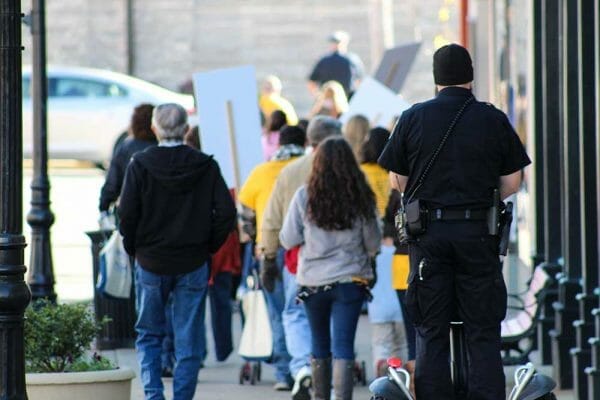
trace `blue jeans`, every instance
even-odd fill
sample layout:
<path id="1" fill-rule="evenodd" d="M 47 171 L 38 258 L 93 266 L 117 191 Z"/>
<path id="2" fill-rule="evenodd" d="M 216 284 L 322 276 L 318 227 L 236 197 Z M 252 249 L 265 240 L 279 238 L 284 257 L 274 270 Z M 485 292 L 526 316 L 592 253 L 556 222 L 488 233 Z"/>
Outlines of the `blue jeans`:
<path id="1" fill-rule="evenodd" d="M 332 355 L 334 359 L 354 360 L 355 356 L 354 349 L 354 342 L 358 321 L 363 303 L 365 301 L 366 293 L 364 288 L 353 283 L 335 284 L 332 289 L 310 295 L 305 301 L 305 307 L 312 334 L 312 354 L 315 359 L 325 359 Z"/>
<path id="2" fill-rule="evenodd" d="M 188 274 L 172 275 L 160 275 L 144 270 L 136 260 L 135 269 L 135 282 L 137 319 L 135 327 L 137 333 L 136 346 L 137 354 L 141 369 L 141 379 L 144 389 L 146 400 L 164 400 L 163 385 L 161 378 L 161 360 L 162 342 L 167 330 L 165 312 L 169 296 L 171 296 L 175 355 L 176 362 L 174 370 L 173 391 L 173 400 L 188 400 L 194 397 L 198 374 L 202 360 L 201 356 L 202 348 L 198 335 L 203 323 L 209 272 L 206 264 Z"/>
<path id="3" fill-rule="evenodd" d="M 296 302 L 297 288 L 296 276 L 284 268 L 283 271 L 283 283 L 285 291 L 285 303 L 282 318 L 285 335 L 287 349 L 291 357 L 289 369 L 294 378 L 303 366 L 310 366 L 310 359 L 312 342 L 310 326 L 306 314 L 304 304 Z"/>
<path id="4" fill-rule="evenodd" d="M 225 361 L 233 350 L 232 327 L 232 307 L 230 297 L 232 282 L 232 274 L 228 272 L 217 273 L 214 279 L 213 285 L 208 287 L 208 295 L 210 299 L 211 317 L 211 324 L 215 346 L 216 357 L 217 361 Z M 162 343 L 162 368 L 173 368 L 174 360 L 174 350 L 172 320 L 172 302 L 170 297 L 167 305 L 166 320 L 167 328 L 166 335 Z M 202 326 L 198 334 L 202 349 L 201 354 L 203 363 L 208 354 L 205 321 L 203 317 Z"/>
<path id="5" fill-rule="evenodd" d="M 162 368 L 165 369 L 173 369 L 175 361 L 174 354 L 174 337 L 173 333 L 172 310 L 173 310 L 171 297 L 169 297 L 167 301 L 165 315 L 165 321 L 166 325 L 165 336 L 162 342 L 162 354 L 161 352 Z"/>
<path id="6" fill-rule="evenodd" d="M 283 284 L 282 280 L 277 280 L 273 292 L 264 291 L 269 315 L 271 321 L 271 325 L 273 340 L 273 352 L 271 361 L 276 370 L 275 374 L 277 382 L 284 382 L 289 383 L 290 379 L 290 368 L 289 366 L 291 358 L 286 347 L 286 337 L 282 320 L 282 314 L 285 302 L 285 297 Z M 280 273 L 283 268 L 283 251 L 278 251 L 277 261 L 280 268 Z"/>
<path id="7" fill-rule="evenodd" d="M 215 354 L 217 361 L 225 361 L 233 350 L 232 327 L 232 311 L 231 298 L 232 276 L 231 272 L 222 272 L 215 275 L 213 285 L 209 286 L 209 291 L 211 314 L 211 320 L 212 330 L 215 347 Z"/>

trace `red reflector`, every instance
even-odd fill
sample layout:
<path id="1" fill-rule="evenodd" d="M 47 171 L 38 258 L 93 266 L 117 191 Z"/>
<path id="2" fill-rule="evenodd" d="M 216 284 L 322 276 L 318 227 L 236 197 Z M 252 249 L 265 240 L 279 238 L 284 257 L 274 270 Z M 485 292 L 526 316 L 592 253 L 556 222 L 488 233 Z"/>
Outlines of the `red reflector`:
<path id="1" fill-rule="evenodd" d="M 392 357 L 387 359 L 387 363 L 389 367 L 396 368 L 401 368 L 402 366 L 402 361 L 400 358 L 394 357 Z"/>

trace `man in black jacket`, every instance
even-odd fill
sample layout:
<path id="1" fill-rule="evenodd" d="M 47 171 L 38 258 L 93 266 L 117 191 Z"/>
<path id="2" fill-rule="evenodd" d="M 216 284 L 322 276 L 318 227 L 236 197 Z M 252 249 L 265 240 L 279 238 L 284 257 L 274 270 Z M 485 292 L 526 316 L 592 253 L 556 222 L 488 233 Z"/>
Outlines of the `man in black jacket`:
<path id="1" fill-rule="evenodd" d="M 201 362 L 201 346 L 199 332 L 202 327 L 209 274 L 207 263 L 211 254 L 218 250 L 234 226 L 236 215 L 235 207 L 217 164 L 211 157 L 184 145 L 183 138 L 188 128 L 186 110 L 175 104 L 164 104 L 155 108 L 152 119 L 152 128 L 159 140 L 159 145 L 134 155 L 127 169 L 119 207 L 120 228 L 126 251 L 135 258 L 135 278 L 137 318 L 136 325 L 136 345 L 146 399 L 164 399 L 161 377 L 161 343 L 166 331 L 165 310 L 167 299 L 171 294 L 176 363 L 173 383 L 174 399 L 191 399 L 194 394 Z"/>

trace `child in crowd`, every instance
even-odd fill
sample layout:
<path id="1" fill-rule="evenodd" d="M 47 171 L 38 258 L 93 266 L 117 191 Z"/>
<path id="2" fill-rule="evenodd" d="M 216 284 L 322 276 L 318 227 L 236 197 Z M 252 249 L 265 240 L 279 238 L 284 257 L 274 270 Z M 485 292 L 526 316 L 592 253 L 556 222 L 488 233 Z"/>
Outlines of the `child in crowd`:
<path id="1" fill-rule="evenodd" d="M 376 376 L 386 375 L 386 359 L 393 356 L 406 359 L 406 343 L 405 330 L 401 311 L 391 284 L 391 266 L 394 250 L 392 244 L 382 246 L 380 254 L 376 258 L 376 264 L 377 284 L 372 288 L 373 300 L 368 305 L 369 319 L 371 323 L 371 330 L 373 361 Z M 361 162 L 361 169 L 375 194 L 378 216 L 384 217 L 391 190 L 387 171 L 377 164 L 377 160 L 384 148 L 390 133 L 387 129 L 378 127 L 371 130 L 366 138 L 356 135 L 352 137 L 361 143 L 359 155 Z M 368 128 L 368 121 L 363 116 L 356 116 L 348 122 L 346 136 L 349 131 L 357 131 L 360 126 L 366 123 Z"/>
<path id="2" fill-rule="evenodd" d="M 408 285 L 409 263 L 408 246 L 400 244 L 395 226 L 395 215 L 401 204 L 401 196 L 398 191 L 392 190 L 384 218 L 384 236 L 386 241 L 393 241 L 395 248 L 395 252 L 392 262 L 392 284 L 397 294 L 403 316 L 408 348 L 408 361 L 406 365 L 407 369 L 412 373 L 414 366 L 414 362 L 416 355 L 416 335 L 414 326 L 409 316 L 406 311 L 405 296 Z"/>

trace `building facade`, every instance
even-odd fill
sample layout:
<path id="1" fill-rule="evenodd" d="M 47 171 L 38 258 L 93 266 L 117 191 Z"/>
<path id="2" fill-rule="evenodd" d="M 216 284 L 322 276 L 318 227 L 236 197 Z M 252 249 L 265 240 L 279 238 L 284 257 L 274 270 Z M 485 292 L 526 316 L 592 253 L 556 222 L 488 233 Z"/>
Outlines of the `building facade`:
<path id="1" fill-rule="evenodd" d="M 431 57 L 435 47 L 448 41 L 456 41 L 458 8 L 456 0 L 415 0 L 405 1 L 383 0 L 141 0 L 54 0 L 47 3 L 47 51 L 49 64 L 71 65 L 101 68 L 127 73 L 175 90 L 195 72 L 249 64 L 256 66 L 258 79 L 270 74 L 278 75 L 284 83 L 284 95 L 294 103 L 303 116 L 310 108 L 312 101 L 306 86 L 306 80 L 315 61 L 327 51 L 326 37 L 334 30 L 343 29 L 351 34 L 350 50 L 357 53 L 364 61 L 368 73 L 374 73 L 385 47 L 416 41 L 423 43 L 402 94 L 409 102 L 421 101 L 433 95 L 433 81 L 431 73 Z M 24 50 L 23 58 L 25 65 L 31 62 L 31 39 L 25 27 L 23 33 Z M 29 1 L 22 0 L 24 13 L 30 6 Z"/>

